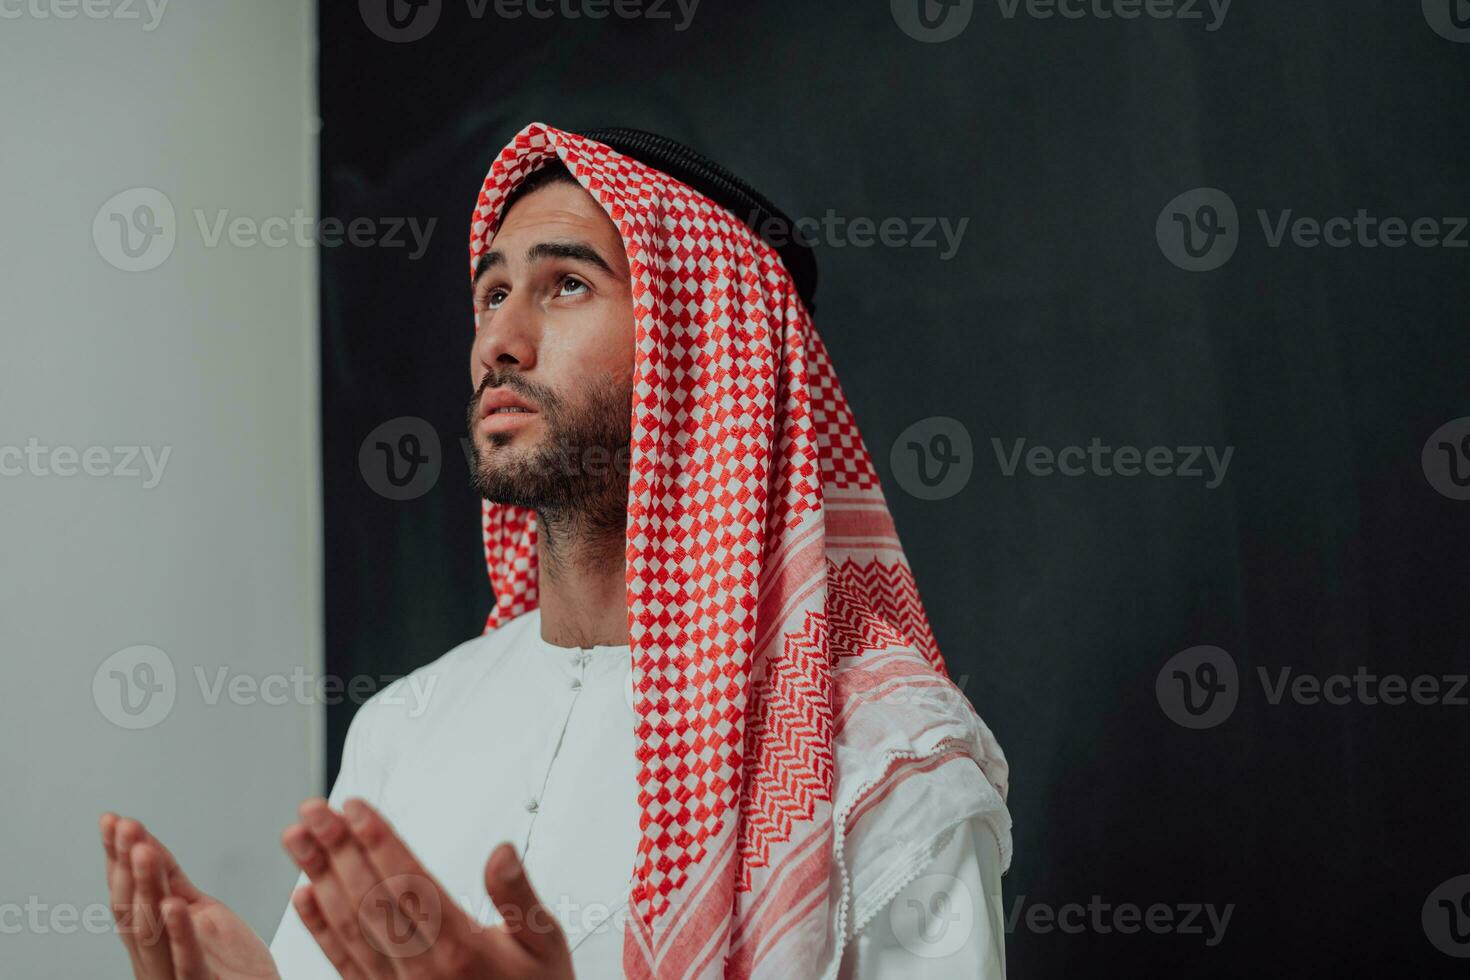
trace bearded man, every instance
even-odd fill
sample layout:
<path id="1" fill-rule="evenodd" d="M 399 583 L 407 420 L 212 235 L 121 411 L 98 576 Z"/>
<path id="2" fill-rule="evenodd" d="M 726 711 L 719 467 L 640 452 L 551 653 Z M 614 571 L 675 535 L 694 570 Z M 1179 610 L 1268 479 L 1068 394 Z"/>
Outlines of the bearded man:
<path id="1" fill-rule="evenodd" d="M 396 684 L 434 691 L 426 712 L 411 714 L 392 685 L 355 714 L 330 800 L 307 800 L 282 842 L 304 874 L 268 951 L 238 918 L 190 884 L 171 856 L 135 819 L 102 818 L 112 896 L 137 978 L 316 977 L 1003 977 L 999 879 L 1011 856 L 1004 754 L 945 670 L 873 468 L 810 314 L 816 267 L 783 215 L 736 177 L 673 141 L 627 129 L 576 134 L 535 123 L 499 153 L 481 189 L 469 238 L 475 331 L 471 349 L 469 422 L 494 607 L 483 633 Z"/>

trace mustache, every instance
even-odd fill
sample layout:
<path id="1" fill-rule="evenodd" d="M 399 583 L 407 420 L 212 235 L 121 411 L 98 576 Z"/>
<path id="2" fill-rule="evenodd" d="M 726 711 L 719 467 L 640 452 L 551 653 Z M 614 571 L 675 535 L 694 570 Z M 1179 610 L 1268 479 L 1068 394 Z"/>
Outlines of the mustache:
<path id="1" fill-rule="evenodd" d="M 551 389 L 527 380 L 516 370 L 489 370 L 469 400 L 467 408 L 468 417 L 473 420 L 477 411 L 480 400 L 487 389 L 503 387 L 516 393 L 540 408 L 545 413 L 553 413 L 561 407 L 561 399 Z"/>

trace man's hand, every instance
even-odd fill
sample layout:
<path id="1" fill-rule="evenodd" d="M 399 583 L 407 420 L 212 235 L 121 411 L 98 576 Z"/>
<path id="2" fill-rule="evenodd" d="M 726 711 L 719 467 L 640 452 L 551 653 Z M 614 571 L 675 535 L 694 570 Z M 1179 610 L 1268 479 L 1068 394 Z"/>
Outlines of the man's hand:
<path id="1" fill-rule="evenodd" d="M 131 959 L 134 977 L 138 980 L 274 980 L 279 977 L 268 949 L 243 920 L 190 882 L 171 853 L 137 821 L 106 813 L 100 819 L 101 836 L 106 858 L 108 887 L 119 934 Z"/>
<path id="2" fill-rule="evenodd" d="M 570 949 L 558 923 L 537 898 L 511 844 L 502 844 L 491 853 L 484 870 L 485 888 L 505 922 L 489 928 L 475 920 L 431 877 L 382 816 L 361 800 L 348 800 L 340 815 L 318 798 L 300 805 L 301 822 L 286 829 L 281 838 L 285 848 L 311 881 L 292 896 L 300 918 L 344 980 L 378 980 L 384 978 L 478 977 L 568 980 L 573 977 Z"/>

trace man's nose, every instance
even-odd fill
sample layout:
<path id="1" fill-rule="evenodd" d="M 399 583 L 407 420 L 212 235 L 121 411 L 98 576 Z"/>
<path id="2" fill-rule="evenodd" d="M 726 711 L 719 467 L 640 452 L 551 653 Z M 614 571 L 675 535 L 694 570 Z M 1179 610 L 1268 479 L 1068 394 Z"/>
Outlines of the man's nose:
<path id="1" fill-rule="evenodd" d="M 474 348 L 474 364 L 477 379 L 488 371 L 514 367 L 523 372 L 530 371 L 535 365 L 539 331 L 534 304 L 513 294 L 505 299 L 497 310 L 480 313 Z"/>

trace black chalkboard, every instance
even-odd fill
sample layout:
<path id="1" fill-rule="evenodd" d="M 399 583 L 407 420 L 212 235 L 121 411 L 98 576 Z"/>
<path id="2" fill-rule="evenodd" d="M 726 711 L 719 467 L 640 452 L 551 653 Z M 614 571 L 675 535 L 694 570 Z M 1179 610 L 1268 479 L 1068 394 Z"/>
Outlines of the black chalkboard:
<path id="1" fill-rule="evenodd" d="M 322 248 L 322 393 L 329 670 L 346 675 L 401 675 L 479 631 L 490 603 L 462 443 L 470 322 L 465 245 L 470 208 L 493 153 L 527 122 L 650 129 L 698 148 L 819 229 L 818 320 L 880 471 L 950 670 L 1002 741 L 1012 763 L 1016 856 L 1003 898 L 1015 977 L 1457 976 L 1468 954 L 1470 820 L 1464 757 L 1470 694 L 1453 679 L 1470 671 L 1470 421 L 1470 229 L 1470 4 L 1457 0 L 1418 3 L 1113 0 L 790 4 L 642 2 L 640 17 L 530 16 L 590 6 L 433 0 L 420 4 L 321 4 L 322 215 L 434 223 L 425 246 Z M 429 468 L 386 491 L 367 459 L 408 433 Z M 355 705 L 348 699 L 330 713 L 331 770 Z"/>

